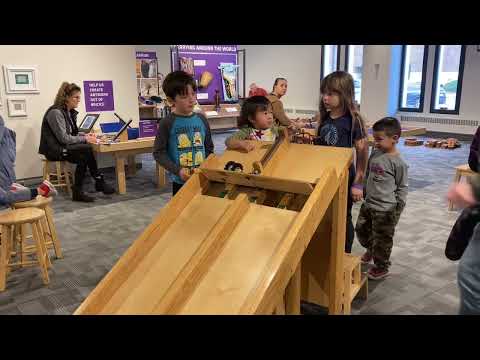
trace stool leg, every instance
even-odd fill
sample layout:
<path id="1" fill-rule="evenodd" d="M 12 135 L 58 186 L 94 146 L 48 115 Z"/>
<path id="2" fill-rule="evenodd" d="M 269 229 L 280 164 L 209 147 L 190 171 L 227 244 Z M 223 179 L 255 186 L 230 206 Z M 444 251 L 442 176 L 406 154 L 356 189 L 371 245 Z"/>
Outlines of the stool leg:
<path id="1" fill-rule="evenodd" d="M 459 182 L 461 179 L 461 173 L 457 170 L 455 174 L 454 180 L 454 184 Z M 449 203 L 448 210 L 451 211 L 453 210 L 453 204 L 450 200 Z"/>
<path id="2" fill-rule="evenodd" d="M 44 284 L 48 284 L 49 282 L 49 278 L 46 260 L 46 256 L 43 249 L 44 244 L 41 238 L 41 231 L 42 231 L 38 226 L 35 222 L 31 224 L 33 237 L 36 243 L 38 260 L 41 270 L 44 283 Z"/>
<path id="3" fill-rule="evenodd" d="M 70 171 L 68 163 L 64 163 L 64 167 L 63 171 L 64 171 L 65 180 L 67 191 L 70 197 L 72 196 L 72 192 L 70 178 Z"/>
<path id="4" fill-rule="evenodd" d="M 55 164 L 56 168 L 57 183 L 59 187 L 63 187 L 62 186 L 64 182 L 62 180 L 62 173 L 61 164 L 58 160 Z"/>
<path id="5" fill-rule="evenodd" d="M 42 248 L 45 254 L 45 258 L 47 267 L 47 269 L 51 267 L 52 267 L 49 254 L 48 252 L 47 243 L 47 239 L 45 236 L 46 228 L 44 227 L 45 219 L 45 218 L 41 219 L 37 222 L 37 228 L 40 233 L 39 232 L 41 242 L 42 244 Z"/>
<path id="6" fill-rule="evenodd" d="M 15 257 L 18 253 L 19 239 L 18 241 L 19 233 L 19 225 L 14 225 L 13 228 L 12 245 L 11 243 L 12 250 L 11 248 L 10 255 L 11 257 Z"/>
<path id="7" fill-rule="evenodd" d="M 6 281 L 8 262 L 9 259 L 8 244 L 10 240 L 10 226 L 3 225 L 1 228 L 1 234 L 0 257 L 0 291 L 4 291 L 6 286 Z"/>
<path id="8" fill-rule="evenodd" d="M 43 180 L 45 180 L 50 181 L 50 177 L 49 172 L 50 174 L 49 167 L 49 162 L 47 161 L 44 162 L 43 176 Z"/>
<path id="9" fill-rule="evenodd" d="M 45 247 L 48 254 L 48 250 L 53 247 L 53 239 L 47 222 L 45 218 L 39 220 L 41 224 L 43 237 L 45 241 Z"/>
<path id="10" fill-rule="evenodd" d="M 53 246 L 54 246 L 55 254 L 57 259 L 63 258 L 62 250 L 61 249 L 61 245 L 57 235 L 55 225 L 53 219 L 53 212 L 50 206 L 47 206 L 45 209 L 47 228 L 49 231 L 52 238 Z"/>
<path id="11" fill-rule="evenodd" d="M 20 255 L 22 266 L 23 268 L 23 265 L 26 260 L 25 248 L 26 246 L 26 226 L 25 224 L 21 224 L 19 229 L 20 235 Z"/>
<path id="12" fill-rule="evenodd" d="M 8 226 L 7 238 L 8 240 L 6 244 L 7 246 L 7 260 L 6 275 L 8 276 L 10 272 L 10 267 L 8 266 L 8 262 L 9 264 L 12 253 L 12 246 L 14 239 L 14 225 L 10 225 L 12 226 Z"/>

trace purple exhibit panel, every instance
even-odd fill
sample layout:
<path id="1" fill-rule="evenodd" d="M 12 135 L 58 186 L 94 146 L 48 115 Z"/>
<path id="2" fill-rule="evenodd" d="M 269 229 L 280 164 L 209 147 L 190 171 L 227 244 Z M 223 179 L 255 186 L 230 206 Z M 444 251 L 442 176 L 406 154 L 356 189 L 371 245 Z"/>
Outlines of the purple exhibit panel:
<path id="1" fill-rule="evenodd" d="M 84 88 L 86 112 L 95 112 L 110 111 L 114 111 L 113 83 L 112 81 L 108 80 L 99 80 L 95 81 L 84 81 Z"/>
<path id="2" fill-rule="evenodd" d="M 139 136 L 140 138 L 151 137 L 155 137 L 157 133 L 157 121 L 155 120 L 140 120 L 139 123 Z"/>
<path id="3" fill-rule="evenodd" d="M 220 63 L 230 63 L 237 65 L 237 45 L 178 45 L 178 56 L 181 58 L 188 58 L 193 59 L 194 77 L 200 85 L 202 76 L 206 71 L 212 75 L 212 79 L 206 88 L 198 89 L 197 93 L 197 97 L 199 104 L 214 104 L 215 90 L 218 90 L 221 97 L 221 101 L 225 102 L 223 95 L 221 73 L 219 69 Z M 174 49 L 172 54 L 173 70 L 179 70 L 179 63 L 176 50 Z M 237 93 L 238 91 L 238 83 L 237 85 Z"/>

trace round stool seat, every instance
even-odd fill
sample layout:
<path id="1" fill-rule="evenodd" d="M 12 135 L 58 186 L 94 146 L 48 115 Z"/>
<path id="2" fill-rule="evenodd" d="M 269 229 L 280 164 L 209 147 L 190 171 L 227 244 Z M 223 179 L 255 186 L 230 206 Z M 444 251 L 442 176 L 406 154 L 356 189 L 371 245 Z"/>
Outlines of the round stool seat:
<path id="1" fill-rule="evenodd" d="M 45 212 L 43 210 L 36 208 L 27 208 L 23 209 L 18 209 L 10 211 L 0 215 L 0 225 L 19 225 L 36 221 L 41 219 L 45 216 Z"/>
<path id="2" fill-rule="evenodd" d="M 52 198 L 51 197 L 37 196 L 36 198 L 28 201 L 18 202 L 13 204 L 12 206 L 16 209 L 31 208 L 29 207 L 36 208 L 44 208 L 52 202 Z"/>

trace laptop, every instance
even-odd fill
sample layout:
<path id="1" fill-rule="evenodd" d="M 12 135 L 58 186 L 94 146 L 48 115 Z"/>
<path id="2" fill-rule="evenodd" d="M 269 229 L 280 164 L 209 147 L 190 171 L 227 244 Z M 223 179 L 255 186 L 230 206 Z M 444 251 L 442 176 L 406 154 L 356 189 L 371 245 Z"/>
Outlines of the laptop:
<path id="1" fill-rule="evenodd" d="M 97 120 L 100 115 L 101 114 L 86 114 L 81 123 L 79 127 L 79 133 L 81 133 L 85 134 L 90 133 Z"/>

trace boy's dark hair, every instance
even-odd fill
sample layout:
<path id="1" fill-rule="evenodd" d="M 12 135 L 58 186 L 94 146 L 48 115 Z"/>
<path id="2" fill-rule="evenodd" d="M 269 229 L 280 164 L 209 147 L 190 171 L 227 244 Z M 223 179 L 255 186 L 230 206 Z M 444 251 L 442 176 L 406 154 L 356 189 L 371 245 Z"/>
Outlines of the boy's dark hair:
<path id="1" fill-rule="evenodd" d="M 399 138 L 401 135 L 401 127 L 400 123 L 396 118 L 392 117 L 386 117 L 377 121 L 373 126 L 373 131 L 384 131 L 387 136 L 392 137 L 396 134 Z"/>
<path id="2" fill-rule="evenodd" d="M 187 92 L 187 88 L 189 84 L 195 92 L 197 89 L 196 83 L 192 76 L 183 71 L 175 71 L 168 74 L 163 81 L 162 88 L 166 96 L 174 100 L 177 95 L 185 95 Z"/>
<path id="3" fill-rule="evenodd" d="M 245 100 L 242 106 L 239 117 L 237 123 L 238 127 L 252 126 L 250 119 L 255 118 L 257 112 L 261 112 L 266 111 L 271 108 L 271 104 L 269 100 L 264 96 L 253 96 L 246 99 Z"/>

